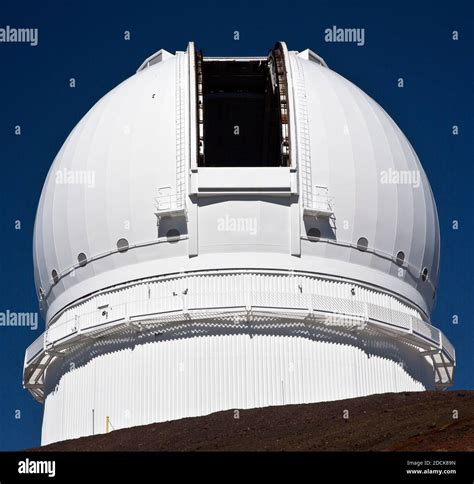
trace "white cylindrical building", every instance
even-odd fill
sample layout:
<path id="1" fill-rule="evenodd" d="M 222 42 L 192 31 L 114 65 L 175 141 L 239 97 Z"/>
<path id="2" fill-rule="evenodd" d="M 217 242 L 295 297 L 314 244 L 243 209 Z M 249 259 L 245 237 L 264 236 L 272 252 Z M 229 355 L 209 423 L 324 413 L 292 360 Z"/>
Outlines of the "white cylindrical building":
<path id="1" fill-rule="evenodd" d="M 325 61 L 311 51 L 288 51 L 282 41 L 266 57 L 218 58 L 204 56 L 190 43 L 186 51 L 172 54 L 162 50 L 146 60 L 134 75 L 102 98 L 75 127 L 52 164 L 38 206 L 34 238 L 35 279 L 46 330 L 25 352 L 24 385 L 44 407 L 42 444 L 105 432 L 107 419 L 115 429 L 233 409 L 345 399 L 377 393 L 442 389 L 453 383 L 455 351 L 442 332 L 431 324 L 430 315 L 435 300 L 439 262 L 439 230 L 436 208 L 429 183 L 411 144 L 383 109 L 354 85 L 328 68 Z"/>

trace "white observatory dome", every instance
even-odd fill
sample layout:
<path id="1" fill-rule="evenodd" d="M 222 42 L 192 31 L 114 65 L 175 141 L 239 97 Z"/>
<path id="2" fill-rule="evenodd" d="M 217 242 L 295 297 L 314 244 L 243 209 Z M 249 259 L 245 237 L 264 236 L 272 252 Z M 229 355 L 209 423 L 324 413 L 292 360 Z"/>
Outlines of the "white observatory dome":
<path id="1" fill-rule="evenodd" d="M 328 68 L 323 59 L 310 51 L 289 51 L 279 42 L 268 57 L 216 58 L 204 56 L 190 43 L 186 52 L 169 53 L 162 50 L 146 60 L 135 74 L 103 97 L 75 127 L 54 160 L 43 189 L 37 213 L 34 238 L 35 280 L 47 331 L 26 350 L 24 384 L 45 407 L 43 443 L 104 431 L 106 417 L 116 428 L 203 414 L 226 409 L 349 398 L 379 392 L 445 388 L 453 380 L 454 348 L 430 320 L 437 287 L 440 248 L 438 218 L 429 183 L 412 146 L 388 114 L 358 87 Z"/>

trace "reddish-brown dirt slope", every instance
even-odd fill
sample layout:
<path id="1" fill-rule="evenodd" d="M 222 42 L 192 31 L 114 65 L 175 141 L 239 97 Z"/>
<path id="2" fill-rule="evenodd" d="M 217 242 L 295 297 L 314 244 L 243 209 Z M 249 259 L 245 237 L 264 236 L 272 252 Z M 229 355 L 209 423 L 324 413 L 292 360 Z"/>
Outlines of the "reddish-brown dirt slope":
<path id="1" fill-rule="evenodd" d="M 278 406 L 247 410 L 218 412 L 210 415 L 119 430 L 104 434 L 52 444 L 35 450 L 84 451 L 191 451 L 196 450 L 229 451 L 443 451 L 474 450 L 474 391 L 462 391 L 446 392 L 424 392 L 374 395 L 360 398 L 313 404 Z"/>

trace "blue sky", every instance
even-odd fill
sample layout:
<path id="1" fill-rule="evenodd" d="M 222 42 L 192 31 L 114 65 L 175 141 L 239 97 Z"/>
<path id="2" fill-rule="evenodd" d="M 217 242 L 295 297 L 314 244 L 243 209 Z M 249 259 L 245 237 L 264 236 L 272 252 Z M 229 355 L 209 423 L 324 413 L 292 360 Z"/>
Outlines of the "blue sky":
<path id="1" fill-rule="evenodd" d="M 472 66 L 473 10 L 468 1 L 430 2 L 331 1 L 231 2 L 223 7 L 217 2 L 171 2 L 166 7 L 158 2 L 115 2 L 109 6 L 94 2 L 8 2 L 0 10 L 0 26 L 39 28 L 39 43 L 35 48 L 24 44 L 0 43 L 0 162 L 2 166 L 0 264 L 1 277 L 0 311 L 34 312 L 38 310 L 34 288 L 32 258 L 32 233 L 36 208 L 47 171 L 61 145 L 73 127 L 96 101 L 117 84 L 131 75 L 146 57 L 161 48 L 171 51 L 184 50 L 188 41 L 194 40 L 207 55 L 265 55 L 277 40 L 285 40 L 292 51 L 310 48 L 321 55 L 333 69 L 356 84 L 377 101 L 391 115 L 413 144 L 427 173 L 437 202 L 441 233 L 441 270 L 437 305 L 432 318 L 455 345 L 457 356 L 456 388 L 474 388 L 473 326 L 470 320 L 473 279 L 473 120 L 473 71 Z M 39 445 L 42 409 L 21 386 L 24 350 L 43 330 L 44 322 L 40 320 L 39 329 L 0 327 L 0 450 L 13 450 Z M 324 30 L 333 26 L 365 28 L 365 45 L 324 42 Z M 69 88 L 69 78 L 76 78 L 76 88 Z M 459 220 L 459 230 L 452 230 L 452 220 Z M 131 40 L 124 40 L 124 30 L 131 31 Z M 459 40 L 452 40 L 453 29 L 459 31 Z M 453 136 L 452 125 L 459 126 L 459 135 Z M 404 78 L 404 88 L 397 87 L 397 79 Z M 21 125 L 21 136 L 15 135 L 14 127 Z M 235 42 L 233 32 L 240 32 L 240 40 Z M 458 315 L 458 325 L 452 325 L 453 315 Z M 15 221 L 21 221 L 21 230 L 16 230 Z"/>

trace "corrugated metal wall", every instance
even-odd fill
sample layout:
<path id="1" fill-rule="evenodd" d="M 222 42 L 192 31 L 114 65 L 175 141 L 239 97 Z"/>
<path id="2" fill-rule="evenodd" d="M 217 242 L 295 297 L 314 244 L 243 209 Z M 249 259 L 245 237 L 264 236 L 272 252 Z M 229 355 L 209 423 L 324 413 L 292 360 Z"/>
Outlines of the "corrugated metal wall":
<path id="1" fill-rule="evenodd" d="M 280 326 L 279 333 L 241 334 L 223 334 L 216 330 L 203 337 L 172 337 L 140 344 L 133 335 L 120 341 L 99 342 L 50 368 L 46 378 L 46 395 L 43 425 L 42 444 L 103 432 L 107 415 L 114 429 L 211 413 L 219 410 L 324 401 L 355 397 L 375 393 L 423 390 L 433 385 L 433 370 L 416 350 L 400 343 L 372 335 L 331 336 L 331 343 L 317 338 L 294 336 Z"/>
<path id="2" fill-rule="evenodd" d="M 298 296 L 309 295 L 313 298 L 313 308 L 324 305 L 324 298 L 333 298 L 333 304 L 339 300 L 351 299 L 351 304 L 367 303 L 379 308 L 381 321 L 391 321 L 396 317 L 395 312 L 400 316 L 420 318 L 420 313 L 406 304 L 387 294 L 354 284 L 323 279 L 311 276 L 292 274 L 237 272 L 223 272 L 221 274 L 203 273 L 164 278 L 116 289 L 93 297 L 67 310 L 49 328 L 52 340 L 54 331 L 62 332 L 59 328 L 66 321 L 70 321 L 69 326 L 74 327 L 74 318 L 81 317 L 81 327 L 105 322 L 100 307 L 108 305 L 107 311 L 109 320 L 127 315 L 163 312 L 182 309 L 184 303 L 188 309 L 216 307 L 235 305 L 244 306 L 251 301 L 245 299 L 250 295 L 273 296 L 276 304 L 284 297 L 292 295 Z M 352 307 L 348 307 L 346 311 L 351 312 Z M 355 293 L 350 293 L 354 287 Z"/>

